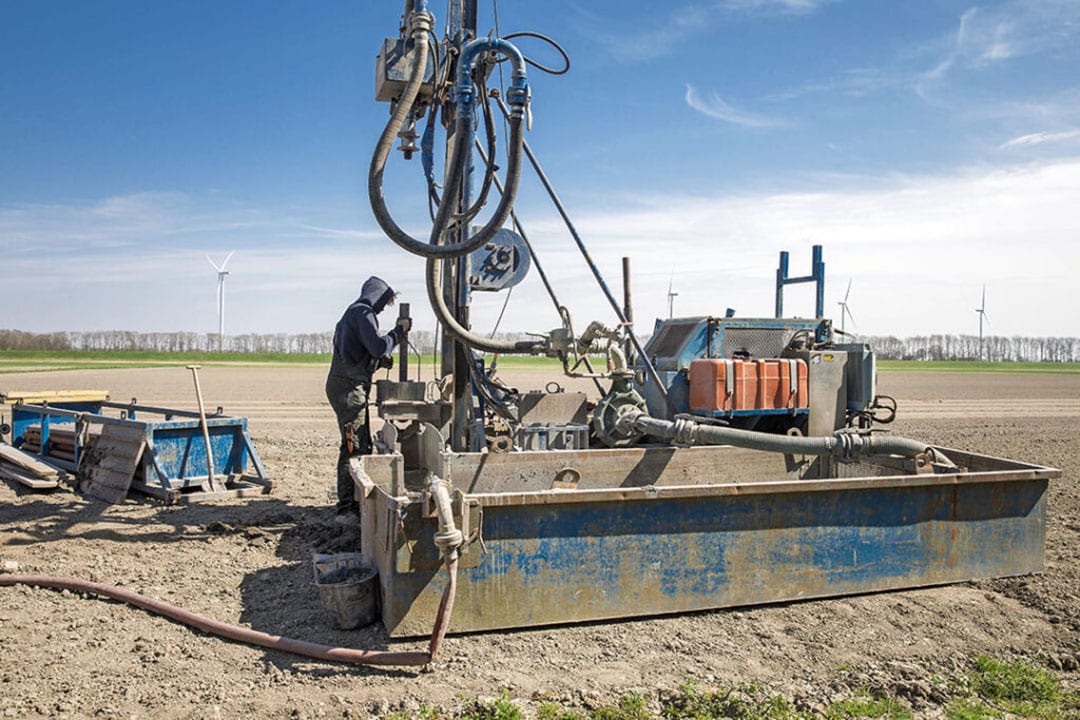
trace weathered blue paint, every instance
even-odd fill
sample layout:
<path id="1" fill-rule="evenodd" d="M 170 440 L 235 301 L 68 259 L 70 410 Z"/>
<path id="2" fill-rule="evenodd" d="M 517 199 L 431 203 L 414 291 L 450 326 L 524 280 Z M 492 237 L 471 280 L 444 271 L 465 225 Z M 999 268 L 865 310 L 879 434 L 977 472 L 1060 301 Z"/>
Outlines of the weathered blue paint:
<path id="1" fill-rule="evenodd" d="M 182 490 L 203 485 L 210 470 L 201 423 L 194 412 L 147 406 L 106 402 L 67 402 L 54 405 L 15 405 L 13 416 L 13 439 L 21 445 L 26 426 L 40 424 L 43 430 L 43 447 L 47 445 L 48 426 L 59 423 L 72 424 L 81 414 L 83 422 L 91 425 L 115 424 L 141 430 L 148 447 L 140 466 L 148 489 Z M 253 465 L 259 479 L 266 480 L 265 472 L 248 435 L 247 417 L 218 416 L 206 417 L 214 465 L 213 473 L 218 476 L 241 476 L 247 471 L 249 462 Z M 47 462 L 71 470 L 77 470 L 78 463 L 41 455 Z M 124 416 L 118 417 L 103 414 L 104 409 L 120 410 Z M 79 437 L 76 441 L 76 459 L 85 450 Z M 166 420 L 134 419 L 138 414 L 143 417 L 158 415 Z"/>
<path id="2" fill-rule="evenodd" d="M 483 548 L 475 541 L 462 561 L 451 631 L 458 632 L 669 613 L 913 587 L 1034 572 L 1042 568 L 1048 478 L 1058 472 L 1029 465 L 1030 471 L 1017 472 L 1013 463 L 1006 478 L 999 472 L 974 473 L 947 481 L 909 477 L 882 478 L 877 486 L 829 489 L 829 484 L 805 480 L 807 491 L 791 491 L 791 484 L 747 483 L 753 492 L 710 486 L 695 487 L 693 496 L 666 496 L 662 488 L 593 492 L 583 501 L 573 492 L 471 496 L 481 504 Z M 445 580 L 433 541 L 435 519 L 422 517 L 419 502 L 397 503 L 376 489 L 367 499 L 401 510 L 403 524 L 386 523 L 369 554 L 380 570 L 384 589 L 384 622 L 393 636 L 427 633 Z"/>

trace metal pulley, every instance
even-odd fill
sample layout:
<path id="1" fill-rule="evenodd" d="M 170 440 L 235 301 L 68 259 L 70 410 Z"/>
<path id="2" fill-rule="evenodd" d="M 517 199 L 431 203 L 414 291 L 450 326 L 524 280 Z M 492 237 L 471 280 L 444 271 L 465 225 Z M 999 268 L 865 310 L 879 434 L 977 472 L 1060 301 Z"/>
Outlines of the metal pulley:
<path id="1" fill-rule="evenodd" d="M 473 291 L 492 292 L 508 289 L 521 282 L 527 274 L 531 266 L 531 258 L 525 241 L 514 231 L 504 228 L 498 231 L 491 240 L 470 255 L 470 285 Z"/>

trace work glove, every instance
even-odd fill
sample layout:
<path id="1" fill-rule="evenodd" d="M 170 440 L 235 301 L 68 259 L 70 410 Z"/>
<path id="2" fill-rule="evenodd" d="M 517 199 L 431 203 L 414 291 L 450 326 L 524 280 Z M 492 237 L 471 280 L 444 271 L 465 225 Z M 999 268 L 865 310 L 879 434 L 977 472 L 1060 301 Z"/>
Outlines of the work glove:
<path id="1" fill-rule="evenodd" d="M 399 332 L 402 337 L 411 330 L 412 322 L 410 317 L 402 317 L 397 319 L 396 328 Z"/>
<path id="2" fill-rule="evenodd" d="M 378 369 L 385 369 L 389 370 L 393 368 L 394 363 L 394 359 L 393 355 L 388 355 L 379 358 L 377 365 Z"/>

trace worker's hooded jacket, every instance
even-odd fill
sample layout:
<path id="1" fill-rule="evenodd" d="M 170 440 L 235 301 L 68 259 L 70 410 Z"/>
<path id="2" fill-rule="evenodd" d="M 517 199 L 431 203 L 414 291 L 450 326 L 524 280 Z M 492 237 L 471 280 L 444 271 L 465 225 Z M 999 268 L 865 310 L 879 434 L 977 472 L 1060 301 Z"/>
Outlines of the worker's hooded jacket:
<path id="1" fill-rule="evenodd" d="M 373 276 L 364 282 L 359 298 L 348 307 L 336 326 L 334 334 L 332 363 L 329 374 L 348 378 L 354 381 L 369 382 L 379 359 L 390 355 L 400 339 L 396 328 L 386 335 L 380 335 L 377 314 L 384 309 L 395 293 L 385 281 Z"/>

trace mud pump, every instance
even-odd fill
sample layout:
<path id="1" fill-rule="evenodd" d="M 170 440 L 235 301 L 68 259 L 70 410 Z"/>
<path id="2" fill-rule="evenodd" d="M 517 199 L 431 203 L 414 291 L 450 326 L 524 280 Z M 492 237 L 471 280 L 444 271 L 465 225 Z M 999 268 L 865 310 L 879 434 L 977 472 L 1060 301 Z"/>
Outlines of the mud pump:
<path id="1" fill-rule="evenodd" d="M 404 362 L 398 380 L 376 383 L 377 408 L 384 421 L 373 455 L 354 459 L 352 469 L 361 510 L 362 554 L 379 572 L 382 620 L 392 636 L 424 635 L 436 615 L 455 632 L 648 615 L 900 588 L 1030 572 L 1041 569 L 1047 481 L 1055 471 L 894 437 L 878 428 L 893 417 L 896 403 L 876 394 L 874 351 L 837 333 L 823 311 L 824 265 L 820 246 L 814 248 L 810 275 L 789 278 L 787 253 L 780 253 L 774 317 L 701 316 L 657 321 L 649 341 L 642 344 L 628 319 L 631 308 L 614 297 L 525 137 L 532 120 L 529 71 L 565 73 L 570 59 L 553 40 L 537 33 L 479 34 L 476 0 L 451 0 L 441 36 L 425 0 L 407 0 L 397 36 L 386 39 L 377 57 L 375 99 L 390 103 L 390 116 L 370 160 L 369 195 L 375 219 L 391 241 L 426 260 L 426 295 L 443 333 L 439 386 L 409 380 Z M 526 165 L 538 176 L 612 310 L 613 322 L 589 322 L 580 333 L 544 269 L 513 206 Z M 472 292 L 507 292 L 532 272 L 538 276 L 552 301 L 559 326 L 522 341 L 496 340 L 474 330 L 469 319 Z M 520 392 L 500 382 L 486 358 L 490 353 L 557 357 L 566 375 L 592 379 L 600 400 L 575 392 Z M 431 229 L 421 238 L 406 233 L 387 207 L 382 178 L 397 143 L 405 161 L 417 156 L 426 183 Z M 783 318 L 783 289 L 793 282 L 815 282 L 818 302 L 812 319 Z M 525 37 L 548 44 L 563 58 L 563 67 L 549 68 L 524 55 L 514 41 Z M 437 174 L 437 136 L 446 166 Z"/>

